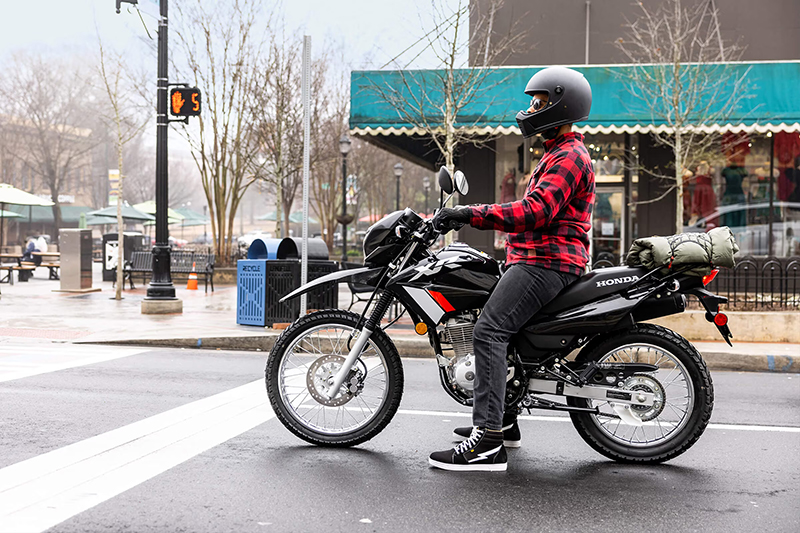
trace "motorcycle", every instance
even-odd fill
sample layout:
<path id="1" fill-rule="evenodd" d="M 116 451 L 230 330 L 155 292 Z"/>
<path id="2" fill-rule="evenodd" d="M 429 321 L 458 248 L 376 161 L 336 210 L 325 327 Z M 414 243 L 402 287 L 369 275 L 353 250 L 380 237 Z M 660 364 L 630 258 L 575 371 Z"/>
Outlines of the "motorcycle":
<path id="1" fill-rule="evenodd" d="M 641 267 L 612 267 L 593 270 L 565 288 L 518 332 L 509 343 L 505 403 L 506 412 L 541 409 L 568 413 L 576 430 L 588 445 L 613 461 L 633 463 L 661 463 L 687 451 L 702 435 L 712 415 L 714 396 L 712 379 L 702 356 L 691 343 L 674 331 L 644 321 L 683 312 L 689 296 L 697 297 L 728 344 L 732 335 L 719 306 L 728 300 L 704 289 L 717 270 L 702 278 L 688 273 L 695 265 L 666 273 Z M 486 253 L 456 242 L 435 253 L 429 250 L 441 234 L 430 223 L 408 208 L 388 215 L 370 228 L 364 238 L 365 266 L 321 276 L 285 296 L 283 301 L 347 278 L 376 287 L 362 315 L 342 310 L 321 310 L 299 318 L 280 335 L 268 357 L 265 373 L 267 393 L 277 418 L 297 437 L 320 446 L 354 446 L 373 438 L 388 425 L 400 405 L 404 380 L 401 358 L 381 321 L 392 303 L 399 302 L 414 322 L 416 334 L 427 335 L 436 359 L 442 388 L 459 404 L 471 406 L 474 380 L 473 326 L 501 275 L 498 263 Z M 444 166 L 437 175 L 441 190 L 439 208 L 456 192 L 464 196 L 468 191 L 468 181 L 460 170 L 452 176 Z"/>

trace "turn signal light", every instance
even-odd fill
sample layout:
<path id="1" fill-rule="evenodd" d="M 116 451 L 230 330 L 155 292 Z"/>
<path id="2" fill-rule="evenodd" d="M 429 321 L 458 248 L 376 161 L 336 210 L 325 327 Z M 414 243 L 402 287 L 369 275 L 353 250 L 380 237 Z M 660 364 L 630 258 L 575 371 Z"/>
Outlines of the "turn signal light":
<path id="1" fill-rule="evenodd" d="M 706 286 L 712 281 L 714 280 L 719 271 L 718 267 L 714 269 L 712 269 L 710 273 L 704 276 L 703 275 L 702 282 L 705 287 Z"/>
<path id="2" fill-rule="evenodd" d="M 714 322 L 717 326 L 721 327 L 726 325 L 728 321 L 728 317 L 726 315 L 722 313 L 718 313 L 714 318 Z"/>
<path id="3" fill-rule="evenodd" d="M 421 322 L 415 325 L 415 332 L 419 335 L 423 335 L 427 333 L 428 329 L 426 324 Z"/>

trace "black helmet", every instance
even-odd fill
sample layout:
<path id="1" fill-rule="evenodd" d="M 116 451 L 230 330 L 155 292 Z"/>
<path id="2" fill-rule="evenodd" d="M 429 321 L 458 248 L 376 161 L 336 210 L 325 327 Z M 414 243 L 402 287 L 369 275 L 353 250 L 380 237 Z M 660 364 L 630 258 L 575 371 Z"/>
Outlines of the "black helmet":
<path id="1" fill-rule="evenodd" d="M 581 121 L 588 118 L 592 100 L 591 87 L 581 72 L 562 67 L 548 67 L 538 72 L 531 77 L 525 89 L 526 94 L 532 96 L 536 93 L 547 93 L 549 100 L 547 105 L 544 109 L 531 113 L 522 110 L 517 114 L 516 119 L 524 137 L 527 138 L 552 128 Z"/>

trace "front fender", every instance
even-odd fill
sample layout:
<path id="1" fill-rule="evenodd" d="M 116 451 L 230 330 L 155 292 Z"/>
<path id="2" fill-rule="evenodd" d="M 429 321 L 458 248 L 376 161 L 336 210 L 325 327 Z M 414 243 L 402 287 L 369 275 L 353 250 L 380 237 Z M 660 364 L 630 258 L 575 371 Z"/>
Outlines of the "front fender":
<path id="1" fill-rule="evenodd" d="M 340 270 L 315 279 L 298 288 L 280 299 L 280 303 L 308 292 L 324 284 L 334 282 L 338 283 L 348 278 L 358 276 L 363 279 L 357 281 L 369 284 L 370 281 L 377 278 L 376 274 L 380 273 L 384 267 L 363 267 L 361 268 Z"/>

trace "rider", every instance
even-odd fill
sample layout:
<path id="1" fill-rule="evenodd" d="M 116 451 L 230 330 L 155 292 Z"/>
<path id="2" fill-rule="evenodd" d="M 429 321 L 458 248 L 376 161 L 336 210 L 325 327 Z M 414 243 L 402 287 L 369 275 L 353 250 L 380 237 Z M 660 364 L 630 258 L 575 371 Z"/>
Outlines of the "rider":
<path id="1" fill-rule="evenodd" d="M 453 449 L 431 453 L 429 462 L 432 466 L 448 470 L 507 470 L 506 447 L 520 447 L 520 436 L 516 412 L 503 413 L 507 373 L 506 353 L 509 340 L 532 316 L 583 273 L 589 259 L 589 233 L 595 194 L 595 181 L 591 158 L 580 134 L 571 131 L 573 123 L 588 119 L 592 97 L 589 83 L 580 72 L 561 67 L 550 67 L 537 72 L 528 82 L 524 93 L 533 97 L 528 110 L 519 112 L 516 118 L 524 137 L 542 134 L 546 151 L 533 173 L 523 199 L 505 204 L 490 204 L 440 209 L 433 219 L 434 226 L 444 232 L 469 224 L 475 228 L 507 232 L 506 268 L 475 325 L 473 339 L 476 367 L 473 394 L 473 428 L 456 428 L 455 435 L 467 439 Z"/>

